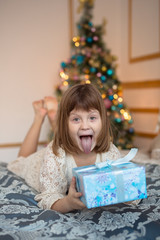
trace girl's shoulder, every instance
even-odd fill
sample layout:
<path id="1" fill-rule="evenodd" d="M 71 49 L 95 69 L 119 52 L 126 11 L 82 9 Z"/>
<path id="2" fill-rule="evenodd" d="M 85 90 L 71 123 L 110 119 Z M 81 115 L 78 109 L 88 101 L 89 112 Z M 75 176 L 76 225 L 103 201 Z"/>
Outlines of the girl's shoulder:
<path id="1" fill-rule="evenodd" d="M 111 141 L 110 146 L 110 147 L 108 151 L 103 154 L 103 160 L 104 158 L 106 162 L 106 159 L 112 160 L 116 160 L 121 157 L 120 151 L 118 149 Z"/>
<path id="2" fill-rule="evenodd" d="M 58 156 L 54 154 L 52 149 L 53 141 L 51 141 L 47 146 L 45 152 L 45 156 L 44 158 L 50 159 L 48 158 L 55 159 L 57 161 L 64 161 L 64 160 L 66 156 L 66 154 L 64 150 L 60 147 L 59 146 L 58 152 Z"/>

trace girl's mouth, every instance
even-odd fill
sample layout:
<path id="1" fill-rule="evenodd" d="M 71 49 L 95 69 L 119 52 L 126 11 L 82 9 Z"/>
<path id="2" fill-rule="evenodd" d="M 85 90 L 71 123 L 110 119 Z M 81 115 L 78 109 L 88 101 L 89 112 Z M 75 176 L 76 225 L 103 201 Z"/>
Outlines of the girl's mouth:
<path id="1" fill-rule="evenodd" d="M 84 152 L 88 154 L 90 151 L 91 153 L 92 141 L 92 137 L 94 136 L 90 135 L 81 135 L 80 138 L 82 148 L 84 151 Z"/>

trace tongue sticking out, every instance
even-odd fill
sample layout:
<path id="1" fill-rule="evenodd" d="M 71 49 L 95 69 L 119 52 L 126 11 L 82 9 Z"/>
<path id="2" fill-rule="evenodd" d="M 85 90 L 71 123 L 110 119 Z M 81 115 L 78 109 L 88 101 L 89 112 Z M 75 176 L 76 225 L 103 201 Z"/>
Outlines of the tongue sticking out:
<path id="1" fill-rule="evenodd" d="M 82 135 L 81 140 L 82 147 L 85 153 L 89 153 L 91 151 L 92 141 L 92 137 L 90 136 L 83 136 Z"/>

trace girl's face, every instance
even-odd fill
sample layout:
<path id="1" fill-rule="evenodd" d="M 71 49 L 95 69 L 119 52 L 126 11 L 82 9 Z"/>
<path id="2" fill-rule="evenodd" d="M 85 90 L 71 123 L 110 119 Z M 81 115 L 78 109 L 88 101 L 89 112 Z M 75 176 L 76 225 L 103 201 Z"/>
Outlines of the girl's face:
<path id="1" fill-rule="evenodd" d="M 78 147 L 82 152 L 88 153 L 92 151 L 96 145 L 97 141 L 97 138 L 101 130 L 102 126 L 102 122 L 99 111 L 95 109 L 91 109 L 90 111 L 80 110 L 75 110 L 75 109 L 70 112 L 70 113 L 68 121 L 69 133 L 72 140 Z"/>

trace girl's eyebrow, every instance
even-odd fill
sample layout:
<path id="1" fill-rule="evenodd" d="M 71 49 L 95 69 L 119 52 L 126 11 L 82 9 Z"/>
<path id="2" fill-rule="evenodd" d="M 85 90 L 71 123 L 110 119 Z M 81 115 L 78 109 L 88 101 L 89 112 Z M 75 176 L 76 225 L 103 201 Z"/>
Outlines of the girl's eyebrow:
<path id="1" fill-rule="evenodd" d="M 84 112 L 93 113 L 98 113 L 100 112 L 96 109 L 92 109 L 88 111 L 84 110 Z M 78 114 L 77 111 L 71 111 L 70 114 Z"/>
<path id="2" fill-rule="evenodd" d="M 97 110 L 90 110 L 89 113 L 99 113 L 99 111 Z"/>
<path id="3" fill-rule="evenodd" d="M 97 110 L 91 110 L 87 112 L 90 114 L 88 115 L 93 114 L 98 114 L 100 112 Z M 74 116 L 72 115 L 79 116 L 79 113 L 72 111 L 71 111 L 69 115 L 70 116 Z"/>
<path id="4" fill-rule="evenodd" d="M 99 111 L 95 109 L 96 110 L 90 110 L 90 112 L 99 112 Z"/>
<path id="5" fill-rule="evenodd" d="M 77 113 L 71 112 L 70 112 L 69 116 L 72 115 L 79 115 Z"/>

